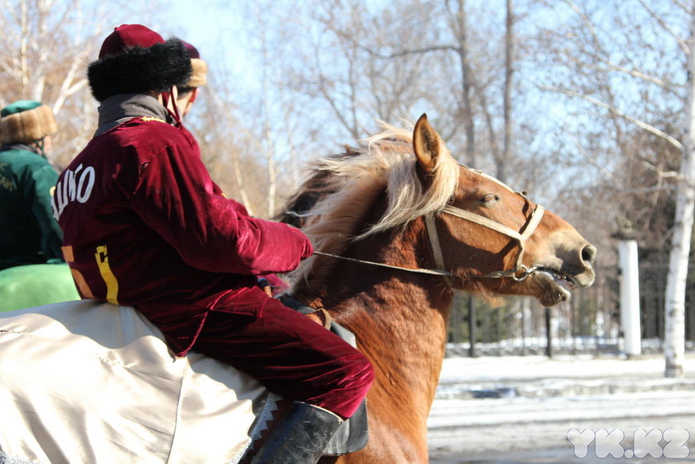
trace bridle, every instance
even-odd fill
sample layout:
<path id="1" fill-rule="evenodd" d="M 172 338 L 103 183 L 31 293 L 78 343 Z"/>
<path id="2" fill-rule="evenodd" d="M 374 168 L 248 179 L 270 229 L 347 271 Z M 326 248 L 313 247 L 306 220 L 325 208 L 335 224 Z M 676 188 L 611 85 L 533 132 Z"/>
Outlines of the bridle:
<path id="1" fill-rule="evenodd" d="M 545 210 L 543 206 L 539 205 L 532 209 L 525 225 L 518 231 L 491 219 L 447 204 L 438 214 L 446 214 L 472 222 L 507 236 L 517 241 L 519 252 L 513 269 L 496 271 L 480 276 L 473 276 L 477 278 L 510 278 L 516 281 L 523 281 L 530 275 L 537 271 L 536 267 L 528 267 L 522 263 L 524 255 L 526 242 L 533 234 L 542 220 Z M 425 221 L 431 249 L 434 257 L 435 265 L 440 269 L 409 268 L 336 255 L 315 251 L 314 254 L 336 258 L 381 267 L 417 273 L 442 276 L 449 286 L 453 287 L 450 277 L 454 277 L 452 273 L 446 270 L 441 244 L 435 221 L 435 213 L 425 215 Z M 530 203 L 523 193 L 514 191 L 504 183 L 480 171 L 465 167 L 499 184 L 523 198 L 530 207 Z"/>
<path id="2" fill-rule="evenodd" d="M 483 226 L 507 236 L 517 241 L 519 249 L 514 269 L 495 271 L 482 276 L 473 276 L 479 278 L 511 278 L 516 281 L 522 281 L 538 269 L 534 267 L 528 267 L 522 263 L 525 250 L 526 241 L 535 231 L 543 217 L 545 209 L 538 204 L 532 211 L 522 233 L 495 221 L 490 219 L 453 206 L 446 206 L 442 212 Z M 434 215 L 430 214 L 424 217 L 436 266 L 440 268 L 445 268 L 444 259 L 435 221 Z M 452 275 L 449 271 L 445 276 L 447 283 L 452 286 L 448 277 Z"/>

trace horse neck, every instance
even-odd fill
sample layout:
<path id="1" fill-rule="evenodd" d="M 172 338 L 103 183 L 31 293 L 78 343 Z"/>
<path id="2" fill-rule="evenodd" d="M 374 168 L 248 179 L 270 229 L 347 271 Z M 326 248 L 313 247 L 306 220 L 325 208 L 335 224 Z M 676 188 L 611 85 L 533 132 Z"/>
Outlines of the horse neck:
<path id="1" fill-rule="evenodd" d="M 440 277 L 372 266 L 367 264 L 338 261 L 328 276 L 314 285 L 311 281 L 304 293 L 295 295 L 299 300 L 320 303 L 333 314 L 335 320 L 356 334 L 359 349 L 371 360 L 375 370 L 375 381 L 370 394 L 372 408 L 383 408 L 380 417 L 401 414 L 403 410 L 415 415 L 419 434 L 426 429 L 426 421 L 437 385 L 445 348 L 447 322 L 453 294 Z M 390 243 L 383 243 L 388 233 L 351 245 L 348 254 L 352 257 L 412 268 L 428 266 L 429 246 L 423 244 L 424 228 L 423 224 L 415 224 L 395 237 L 389 236 Z"/>

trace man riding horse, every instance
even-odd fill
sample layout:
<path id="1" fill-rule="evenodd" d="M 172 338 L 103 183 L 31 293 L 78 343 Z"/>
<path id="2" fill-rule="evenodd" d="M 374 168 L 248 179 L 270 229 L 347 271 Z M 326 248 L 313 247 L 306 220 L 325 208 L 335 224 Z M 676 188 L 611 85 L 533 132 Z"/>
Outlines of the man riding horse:
<path id="1" fill-rule="evenodd" d="M 370 363 L 359 351 L 323 327 L 265 294 L 257 285 L 258 276 L 291 270 L 312 254 L 312 245 L 302 232 L 284 224 L 252 218 L 241 204 L 224 196 L 203 165 L 197 141 L 181 123 L 176 91 L 190 81 L 191 61 L 183 43 L 176 39 L 164 40 L 159 34 L 141 25 L 123 25 L 105 39 L 98 60 L 89 65 L 88 76 L 93 95 L 99 102 L 99 128 L 85 149 L 71 162 L 58 181 L 52 207 L 64 234 L 63 250 L 82 297 L 133 306 L 162 331 L 171 349 L 179 357 L 192 350 L 230 364 L 258 379 L 270 390 L 295 402 L 254 458 L 253 463 L 314 463 L 319 459 L 326 444 L 341 423 L 353 414 L 365 397 L 374 377 Z"/>

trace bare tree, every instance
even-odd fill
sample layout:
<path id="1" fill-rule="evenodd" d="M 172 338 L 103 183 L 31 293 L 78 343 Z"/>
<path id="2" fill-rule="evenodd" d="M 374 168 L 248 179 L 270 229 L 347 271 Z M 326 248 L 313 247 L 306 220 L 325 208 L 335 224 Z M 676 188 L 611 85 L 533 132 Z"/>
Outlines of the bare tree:
<path id="1" fill-rule="evenodd" d="M 49 155 L 49 161 L 59 169 L 66 165 L 90 139 L 96 124 L 96 101 L 91 97 L 86 76 L 86 65 L 95 59 L 102 40 L 111 28 L 120 24 L 119 20 L 136 11 L 136 7 L 130 2 L 117 0 L 108 4 L 78 0 L 67 2 L 60 2 L 56 0 L 1 0 L 3 13 L 0 17 L 0 28 L 4 31 L 0 38 L 0 47 L 3 51 L 3 58 L 0 62 L 0 105 L 5 106 L 14 100 L 25 99 L 39 100 L 52 107 L 60 128 L 54 142 L 54 152 Z M 157 5 L 150 2 L 147 6 L 154 9 Z"/>
<path id="2" fill-rule="evenodd" d="M 302 95 L 292 91 L 293 66 L 302 66 L 297 57 L 297 40 L 293 36 L 295 29 L 306 29 L 299 14 L 282 16 L 282 6 L 272 2 L 259 1 L 246 5 L 241 12 L 245 18 L 244 27 L 246 31 L 242 42 L 247 55 L 242 67 L 230 67 L 217 60 L 209 62 L 209 83 L 202 91 L 201 100 L 187 122 L 199 136 L 204 161 L 212 176 L 228 195 L 243 203 L 252 215 L 267 218 L 276 215 L 277 205 L 284 202 L 301 180 L 299 165 L 304 161 L 329 152 L 326 147 L 316 148 L 324 125 Z M 270 16 L 266 14 L 270 8 L 279 14 Z M 328 139 L 332 150 L 336 145 L 334 139 Z M 308 121 L 317 121 L 313 130 Z M 225 41 L 220 30 L 220 44 Z M 204 56 L 214 53 L 201 50 Z"/>
<path id="3" fill-rule="evenodd" d="M 680 169 L 681 181 L 677 184 L 675 217 L 669 259 L 669 269 L 665 299 L 665 333 L 664 348 L 666 377 L 684 378 L 685 330 L 685 298 L 695 205 L 695 64 L 695 1 L 690 6 L 690 36 L 687 42 L 687 99 L 685 110 L 684 144 Z"/>
<path id="4" fill-rule="evenodd" d="M 229 196 L 238 200 L 246 207 L 249 213 L 253 215 L 258 205 L 249 193 L 249 188 L 245 180 L 248 173 L 254 171 L 248 169 L 249 164 L 254 164 L 244 152 L 243 147 L 247 146 L 248 133 L 233 114 L 233 106 L 228 100 L 225 93 L 219 91 L 215 85 L 215 80 L 211 80 L 208 86 L 202 89 L 202 99 L 196 106 L 205 110 L 189 116 L 189 122 L 195 133 L 203 135 L 199 138 L 202 158 L 212 177 Z M 220 77 L 225 75 L 223 71 L 219 70 L 215 73 Z M 261 168 L 257 165 L 255 169 Z"/>
<path id="5" fill-rule="evenodd" d="M 514 30 L 515 17 L 513 5 L 513 0 L 506 0 L 506 7 L 505 51 L 505 72 L 503 106 L 504 133 L 503 142 L 503 150 L 497 163 L 497 178 L 504 182 L 506 179 L 506 168 L 513 155 L 512 142 L 513 130 L 512 107 L 512 95 L 514 70 L 516 65 L 514 57 L 514 39 L 515 35 Z"/>
<path id="6" fill-rule="evenodd" d="M 576 128 L 584 134 L 580 158 L 594 166 L 604 186 L 595 185 L 598 191 L 612 192 L 613 211 L 619 211 L 634 222 L 665 214 L 664 200 L 674 201 L 671 191 L 676 190 L 676 213 L 668 247 L 670 260 L 666 294 L 665 375 L 669 377 L 683 376 L 685 279 L 687 275 L 692 224 L 693 192 L 691 121 L 684 125 L 677 114 L 690 112 L 692 82 L 679 80 L 678 76 L 690 75 L 686 66 L 690 66 L 691 44 L 683 39 L 693 20 L 693 5 L 686 7 L 679 1 L 659 3 L 659 11 L 645 1 L 621 4 L 617 9 L 598 2 L 565 0 L 560 9 L 557 2 L 548 2 L 549 7 L 565 22 L 556 32 L 545 31 L 552 62 L 558 64 L 553 85 L 541 86 L 545 90 L 568 96 L 567 107 L 574 107 L 577 120 L 584 122 Z M 680 168 L 670 160 L 674 152 L 680 156 Z M 642 237 L 644 244 L 650 228 L 644 227 Z M 652 195 L 652 201 L 644 201 L 646 195 Z M 685 143 L 680 140 L 685 133 Z"/>
<path id="7" fill-rule="evenodd" d="M 459 59 L 461 88 L 462 90 L 460 108 L 466 135 L 466 158 L 473 166 L 477 165 L 476 129 L 475 124 L 474 112 L 471 95 L 475 80 L 470 60 L 468 20 L 465 0 L 457 0 L 452 7 L 450 0 L 446 0 L 446 7 L 449 14 L 450 27 L 458 44 L 451 47 Z"/>
<path id="8" fill-rule="evenodd" d="M 504 35 L 497 32 L 504 19 L 494 7 L 469 6 L 465 0 L 398 1 L 383 9 L 372 10 L 360 1 L 309 2 L 321 29 L 312 42 L 311 66 L 301 71 L 302 89 L 324 102 L 332 114 L 354 139 L 367 133 L 363 123 L 375 117 L 395 123 L 399 117 L 418 117 L 417 112 L 430 112 L 450 146 L 463 149 L 456 153 L 466 162 L 476 166 L 489 160 L 497 175 L 506 177 L 506 165 L 512 161 L 513 145 L 511 137 L 515 123 L 512 94 L 520 89 L 514 86 L 515 36 L 513 25 L 517 20 L 511 0 L 507 5 L 507 24 Z"/>
<path id="9" fill-rule="evenodd" d="M 271 97 L 270 92 L 270 79 L 269 72 L 271 68 L 271 61 L 269 57 L 269 46 L 266 34 L 267 27 L 260 27 L 259 45 L 261 58 L 262 90 L 261 98 L 262 104 L 262 127 L 261 146 L 265 156 L 268 176 L 267 217 L 272 217 L 275 213 L 275 206 L 277 191 L 277 176 L 275 158 L 275 134 L 272 129 L 273 121 L 273 111 L 270 102 Z M 257 17 L 262 17 L 257 11 Z"/>

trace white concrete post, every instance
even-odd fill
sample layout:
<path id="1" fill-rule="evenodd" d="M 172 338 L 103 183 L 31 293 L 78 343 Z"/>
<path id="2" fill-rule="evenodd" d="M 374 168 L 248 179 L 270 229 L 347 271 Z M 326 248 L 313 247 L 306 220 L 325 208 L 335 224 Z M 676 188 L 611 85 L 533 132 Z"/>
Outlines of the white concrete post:
<path id="1" fill-rule="evenodd" d="M 621 324 L 623 328 L 624 346 L 625 352 L 628 357 L 641 355 L 641 327 L 640 314 L 638 249 L 636 240 L 619 240 L 619 257 L 621 272 L 620 295 L 620 304 Z"/>

